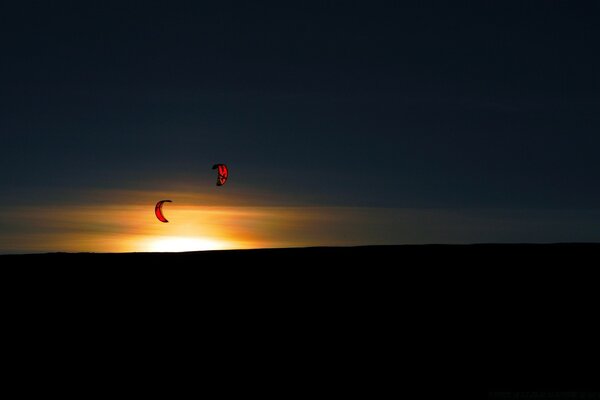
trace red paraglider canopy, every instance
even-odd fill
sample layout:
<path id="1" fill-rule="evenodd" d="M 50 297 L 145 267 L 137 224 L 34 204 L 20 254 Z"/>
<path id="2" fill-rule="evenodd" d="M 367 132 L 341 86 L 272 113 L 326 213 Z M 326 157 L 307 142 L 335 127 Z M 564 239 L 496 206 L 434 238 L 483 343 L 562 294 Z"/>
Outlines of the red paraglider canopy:
<path id="1" fill-rule="evenodd" d="M 213 165 L 212 169 L 218 169 L 218 174 L 216 186 L 223 186 L 227 180 L 228 178 L 228 169 L 226 165 L 224 164 L 217 164 Z"/>
<path id="2" fill-rule="evenodd" d="M 162 209 L 163 203 L 168 202 L 173 202 L 170 200 L 162 200 L 158 202 L 155 207 L 155 214 L 158 219 L 162 222 L 166 223 L 169 222 L 164 216 L 162 213 Z"/>

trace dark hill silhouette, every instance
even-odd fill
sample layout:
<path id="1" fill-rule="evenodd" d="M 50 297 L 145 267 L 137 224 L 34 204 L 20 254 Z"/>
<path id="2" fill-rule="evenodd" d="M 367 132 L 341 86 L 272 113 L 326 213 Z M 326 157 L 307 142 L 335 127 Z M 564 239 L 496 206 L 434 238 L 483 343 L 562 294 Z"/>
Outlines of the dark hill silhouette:
<path id="1" fill-rule="evenodd" d="M 486 385 L 504 391 L 564 382 L 570 374 L 585 382 L 596 378 L 596 372 L 578 361 L 595 342 L 597 277 L 593 269 L 600 244 L 485 244 L 477 245 L 374 246 L 193 252 L 185 253 L 72 254 L 62 253 L 0 256 L 5 332 L 18 355 L 15 359 L 30 363 L 23 352 L 48 361 L 45 370 L 53 370 L 53 360 L 64 358 L 65 351 L 92 361 L 106 359 L 111 370 L 151 377 L 156 383 L 141 385 L 171 395 L 181 380 L 195 383 L 199 375 L 223 388 L 237 387 L 244 391 L 297 391 L 312 395 L 327 385 L 327 393 L 349 392 L 384 398 L 390 387 L 407 399 L 489 398 Z M 80 379 L 84 379 L 88 370 L 82 368 Z M 134 363 L 122 362 L 125 355 Z"/>
<path id="2" fill-rule="evenodd" d="M 219 261 L 278 262 L 285 261 L 291 263 L 297 260 L 318 262 L 323 261 L 363 261 L 367 259 L 385 261 L 381 258 L 391 257 L 386 263 L 402 262 L 405 257 L 422 257 L 426 260 L 438 257 L 448 257 L 453 261 L 486 261 L 490 263 L 499 260 L 518 260 L 522 257 L 530 258 L 555 259 L 555 257 L 577 257 L 587 254 L 595 254 L 600 248 L 600 243 L 560 243 L 556 244 L 493 244 L 447 245 L 438 244 L 422 245 L 331 247 L 283 248 L 266 249 L 198 251 L 175 253 L 66 253 L 60 252 L 39 254 L 1 255 L 3 262 L 31 261 L 42 262 L 92 262 L 96 260 L 102 261 L 134 263 L 187 263 L 197 261 Z"/>

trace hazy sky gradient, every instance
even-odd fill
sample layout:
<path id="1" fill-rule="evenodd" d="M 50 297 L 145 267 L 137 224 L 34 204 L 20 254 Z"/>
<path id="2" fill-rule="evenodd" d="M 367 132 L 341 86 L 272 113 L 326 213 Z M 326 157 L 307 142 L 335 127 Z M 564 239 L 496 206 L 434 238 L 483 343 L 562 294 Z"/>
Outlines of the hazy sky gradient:
<path id="1" fill-rule="evenodd" d="M 114 1 L 98 2 L 17 2 L 0 5 L 0 134 L 3 150 L 0 160 L 0 199 L 4 202 L 0 235 L 5 251 L 31 243 L 16 233 L 44 225 L 49 238 L 57 230 L 47 250 L 66 248 L 58 238 L 65 227 L 44 221 L 39 210 L 52 206 L 59 217 L 81 209 L 92 236 L 95 218 L 85 210 L 98 204 L 92 193 L 142 192 L 149 195 L 100 201 L 128 211 L 126 218 L 141 219 L 143 206 L 152 212 L 155 201 L 182 196 L 200 196 L 194 207 L 215 203 L 224 207 L 287 207 L 283 219 L 307 217 L 306 225 L 317 226 L 319 219 L 305 209 L 336 207 L 325 237 L 293 226 L 277 232 L 277 241 L 262 228 L 238 222 L 258 236 L 243 243 L 279 244 L 312 243 L 375 243 L 493 241 L 598 240 L 600 229 L 593 231 L 583 216 L 592 221 L 600 202 L 600 53 L 598 48 L 600 4 L 594 1 L 452 1 L 193 2 Z M 511 228 L 505 231 L 480 220 L 475 225 L 484 227 L 479 235 L 462 233 L 451 213 L 480 216 L 479 209 L 491 210 Z M 213 163 L 226 162 L 232 170 L 228 186 L 215 189 Z M 521 215 L 547 227 L 543 233 L 514 221 L 512 210 L 530 210 Z M 419 229 L 416 220 L 429 208 L 445 215 Z M 356 233 L 347 241 L 340 240 L 349 229 Z M 406 223 L 407 209 L 416 216 Z"/>
<path id="2" fill-rule="evenodd" d="M 179 200 L 164 205 L 163 212 L 170 222 L 166 224 L 157 222 L 151 202 L 159 195 L 154 192 L 100 190 L 78 196 L 80 203 L 53 204 L 45 203 L 13 206 L 0 210 L 0 253 L 17 253 L 59 251 L 133 252 L 154 251 L 185 250 L 200 250 L 281 247 L 322 246 L 351 246 L 369 244 L 399 244 L 510 242 L 545 242 L 588 241 L 596 236 L 600 222 L 600 209 L 582 210 L 546 209 L 542 210 L 522 209 L 462 209 L 310 206 L 220 205 L 219 196 L 207 196 L 183 192 L 171 193 Z"/>

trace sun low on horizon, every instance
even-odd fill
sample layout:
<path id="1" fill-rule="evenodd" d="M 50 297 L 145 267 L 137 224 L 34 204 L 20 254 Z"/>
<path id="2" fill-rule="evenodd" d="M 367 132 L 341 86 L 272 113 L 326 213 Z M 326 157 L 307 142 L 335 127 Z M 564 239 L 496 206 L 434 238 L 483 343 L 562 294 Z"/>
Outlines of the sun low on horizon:
<path id="1" fill-rule="evenodd" d="M 354 246 L 359 245 L 498 242 L 506 242 L 534 238 L 540 242 L 559 242 L 575 237 L 583 241 L 593 233 L 600 216 L 597 211 L 562 212 L 555 210 L 540 211 L 488 209 L 473 210 L 364 207 L 279 205 L 275 204 L 221 205 L 208 197 L 190 192 L 171 192 L 169 196 L 173 201 L 164 206 L 164 216 L 169 222 L 158 221 L 154 210 L 159 195 L 154 192 L 120 192 L 111 190 L 104 194 L 95 191 L 92 196 L 80 194 L 76 202 L 72 193 L 69 204 L 38 204 L 0 209 L 0 221 L 11 229 L 0 231 L 0 254 L 67 252 L 123 253 L 128 252 L 177 252 L 317 246 Z M 497 232 L 498 221 L 503 221 L 501 237 Z M 550 228 L 558 227 L 562 227 L 558 234 Z"/>
<path id="2" fill-rule="evenodd" d="M 68 251 L 145 252 L 177 252 L 240 249 L 261 247 L 260 232 L 253 232 L 253 225 L 256 221 L 257 211 L 243 210 L 210 206 L 181 205 L 174 202 L 166 213 L 169 219 L 166 224 L 155 218 L 151 205 L 145 206 L 136 205 L 115 207 L 107 206 L 103 208 L 83 206 L 75 209 L 70 216 L 69 226 L 79 225 L 82 231 L 76 236 L 69 237 L 69 233 L 65 232 L 62 243 L 68 243 Z M 113 215 L 114 219 L 110 222 L 101 222 L 96 218 L 103 213 Z M 241 219 L 241 214 L 252 217 L 245 221 Z"/>
<path id="3" fill-rule="evenodd" d="M 0 235 L 0 253 L 57 252 L 181 252 L 317 245 L 321 237 L 318 233 L 318 223 L 322 218 L 315 215 L 315 211 L 299 207 L 253 206 L 217 206 L 208 202 L 202 196 L 196 197 L 187 193 L 175 194 L 173 201 L 163 207 L 164 222 L 156 218 L 153 201 L 148 200 L 154 193 L 144 194 L 146 201 L 134 197 L 120 201 L 124 204 L 98 204 L 36 205 L 10 209 L 10 213 L 2 215 L 3 220 L 13 225 L 16 229 L 9 235 Z"/>
<path id="4" fill-rule="evenodd" d="M 203 238 L 187 237 L 168 237 L 164 238 L 149 239 L 145 251 L 150 252 L 179 252 L 196 251 L 219 250 L 229 249 L 229 248 L 226 242 Z"/>

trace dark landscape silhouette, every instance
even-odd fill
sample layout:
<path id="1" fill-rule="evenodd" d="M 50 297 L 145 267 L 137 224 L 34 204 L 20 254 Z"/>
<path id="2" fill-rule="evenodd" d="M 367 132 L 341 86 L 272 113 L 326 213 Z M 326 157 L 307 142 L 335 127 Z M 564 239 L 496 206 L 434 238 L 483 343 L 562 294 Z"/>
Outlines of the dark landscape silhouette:
<path id="1" fill-rule="evenodd" d="M 229 262 L 237 262 L 236 267 L 246 266 L 250 267 L 256 263 L 269 264 L 283 263 L 292 266 L 308 262 L 307 268 L 334 266 L 344 263 L 369 261 L 371 267 L 388 265 L 397 266 L 434 261 L 470 263 L 479 263 L 483 265 L 492 265 L 503 263 L 509 268 L 524 262 L 536 264 L 542 261 L 550 261 L 554 262 L 580 259 L 597 254 L 600 249 L 600 243 L 572 243 L 538 244 L 517 243 L 513 244 L 486 244 L 452 245 L 439 244 L 423 245 L 384 245 L 376 246 L 281 248 L 240 250 L 227 250 L 151 253 L 94 253 L 90 252 L 78 253 L 55 252 L 34 254 L 2 255 L 2 261 L 13 262 L 25 261 L 29 262 L 86 263 L 94 261 L 116 263 L 123 262 L 139 266 L 154 264 L 167 266 L 176 263 L 191 265 L 195 262 L 211 262 L 213 267 Z"/>

